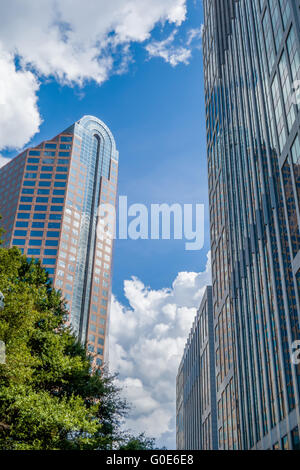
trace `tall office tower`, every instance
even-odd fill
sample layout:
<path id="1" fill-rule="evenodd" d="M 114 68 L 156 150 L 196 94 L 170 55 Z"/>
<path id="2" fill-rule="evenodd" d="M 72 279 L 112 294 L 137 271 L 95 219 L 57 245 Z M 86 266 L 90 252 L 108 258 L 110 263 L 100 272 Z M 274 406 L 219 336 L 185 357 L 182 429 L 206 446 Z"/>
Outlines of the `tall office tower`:
<path id="1" fill-rule="evenodd" d="M 111 271 L 113 240 L 113 230 L 112 223 L 99 217 L 98 207 L 102 203 L 116 204 L 118 161 L 118 154 L 113 136 L 107 126 L 97 118 L 90 116 L 85 116 L 66 130 L 54 138 L 24 152 L 0 169 L 0 213 L 3 217 L 2 224 L 6 230 L 6 245 L 17 246 L 30 257 L 38 258 L 47 270 L 56 288 L 61 290 L 69 308 L 71 325 L 82 342 L 87 344 L 90 351 L 94 353 L 97 365 L 101 365 L 107 354 L 107 341 L 111 287 Z"/>
<path id="2" fill-rule="evenodd" d="M 299 229 L 300 219 L 299 204 L 300 172 L 300 103 L 295 92 L 300 82 L 300 31 L 299 0 L 204 0 L 205 20 L 203 40 L 211 232 L 214 322 L 216 341 L 218 424 L 219 448 L 224 449 L 276 449 L 299 448 L 300 415 L 299 410 L 300 365 L 294 364 L 291 357 L 293 343 L 300 339 L 300 240 Z"/>
<path id="3" fill-rule="evenodd" d="M 177 450 L 215 450 L 218 448 L 217 427 L 217 414 L 215 380 L 214 339 L 214 329 L 212 295 L 212 287 L 208 286 L 202 301 L 187 342 L 182 360 L 178 371 L 176 389 L 176 408 L 177 422 L 176 426 L 177 436 Z"/>

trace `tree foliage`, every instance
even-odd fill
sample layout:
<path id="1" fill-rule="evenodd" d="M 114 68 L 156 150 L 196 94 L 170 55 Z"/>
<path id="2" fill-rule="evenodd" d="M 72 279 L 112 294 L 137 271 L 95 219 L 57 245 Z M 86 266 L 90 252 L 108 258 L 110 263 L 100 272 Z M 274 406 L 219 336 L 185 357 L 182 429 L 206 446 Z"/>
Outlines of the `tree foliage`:
<path id="1" fill-rule="evenodd" d="M 91 373 L 92 358 L 87 354 L 85 348 L 79 343 L 66 323 L 67 310 L 60 293 L 53 288 L 46 272 L 36 260 L 28 261 L 17 248 L 6 249 L 0 246 L 0 290 L 5 296 L 5 307 L 0 313 L 0 340 L 6 344 L 6 364 L 0 364 L 0 449 L 13 450 L 23 449 L 49 450 L 72 449 L 81 450 L 123 448 L 127 445 L 146 446 L 147 440 L 125 436 L 120 430 L 120 425 L 127 410 L 127 405 L 120 395 L 120 391 L 115 384 L 115 377 L 96 369 Z"/>

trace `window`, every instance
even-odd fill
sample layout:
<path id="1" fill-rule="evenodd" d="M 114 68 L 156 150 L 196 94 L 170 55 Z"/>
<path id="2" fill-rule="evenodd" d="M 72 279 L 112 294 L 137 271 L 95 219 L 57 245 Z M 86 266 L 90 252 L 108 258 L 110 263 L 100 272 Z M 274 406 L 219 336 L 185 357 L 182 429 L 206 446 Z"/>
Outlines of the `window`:
<path id="1" fill-rule="evenodd" d="M 49 272 L 47 273 L 51 275 L 55 273 L 55 269 L 53 268 L 47 268 L 46 271 Z M 67 293 L 65 296 L 67 300 Z"/>
<path id="2" fill-rule="evenodd" d="M 61 214 L 50 214 L 50 220 L 61 220 L 62 216 Z"/>
<path id="3" fill-rule="evenodd" d="M 18 213 L 17 218 L 18 219 L 29 219 L 30 217 L 30 213 Z"/>
<path id="4" fill-rule="evenodd" d="M 281 101 L 279 84 L 278 77 L 279 76 L 275 75 L 271 88 L 272 90 L 273 99 L 275 114 L 276 122 L 278 130 L 279 140 L 279 147 L 280 153 L 281 153 L 286 142 L 286 131 L 284 123 L 284 117 L 282 105 Z"/>
<path id="5" fill-rule="evenodd" d="M 102 355 L 102 357 L 104 352 L 103 348 L 97 348 L 97 354 Z"/>
<path id="6" fill-rule="evenodd" d="M 27 179 L 36 179 L 37 175 L 37 173 L 25 173 L 25 176 L 23 176 Z"/>
<path id="7" fill-rule="evenodd" d="M 60 229 L 61 225 L 61 223 L 49 222 L 48 224 L 48 228 L 51 229 Z"/>
<path id="8" fill-rule="evenodd" d="M 32 228 L 44 228 L 45 223 L 43 222 L 33 222 L 32 224 Z"/>
<path id="9" fill-rule="evenodd" d="M 13 241 L 13 245 L 17 245 L 24 246 L 26 241 L 25 239 L 14 239 Z"/>
<path id="10" fill-rule="evenodd" d="M 39 183 L 39 187 L 50 187 L 51 185 L 51 181 L 40 181 Z"/>
<path id="11" fill-rule="evenodd" d="M 32 202 L 33 198 L 31 197 L 21 197 L 21 202 Z"/>
<path id="12" fill-rule="evenodd" d="M 64 197 L 65 193 L 65 190 L 55 190 L 54 188 L 53 193 L 53 195 L 58 195 L 56 196 L 63 195 Z"/>
<path id="13" fill-rule="evenodd" d="M 56 180 L 61 179 L 67 179 L 67 175 L 65 174 L 56 174 L 55 177 Z"/>
<path id="14" fill-rule="evenodd" d="M 60 144 L 60 149 L 65 150 L 69 150 L 71 149 L 71 145 L 69 144 Z"/>
<path id="15" fill-rule="evenodd" d="M 54 186 L 55 187 L 66 187 L 66 182 L 61 182 L 55 181 Z"/>
<path id="16" fill-rule="evenodd" d="M 68 167 L 58 166 L 56 169 L 56 171 L 61 172 L 66 172 L 68 171 Z"/>
<path id="17" fill-rule="evenodd" d="M 32 156 L 40 156 L 40 151 L 31 150 L 30 152 L 29 150 L 29 155 Z"/>
<path id="18" fill-rule="evenodd" d="M 21 228 L 26 227 L 24 228 L 28 227 L 29 223 L 28 225 L 28 222 L 16 222 L 16 227 Z"/>
<path id="19" fill-rule="evenodd" d="M 50 172 L 54 171 L 53 170 L 53 166 L 42 166 L 41 171 Z"/>
<path id="20" fill-rule="evenodd" d="M 292 442 L 293 450 L 300 450 L 300 444 L 299 435 L 298 426 L 293 429 L 291 434 L 292 438 Z"/>
<path id="21" fill-rule="evenodd" d="M 38 171 L 38 166 L 36 165 L 27 165 L 26 170 L 26 171 L 30 172 L 34 172 Z"/>
<path id="22" fill-rule="evenodd" d="M 283 437 L 282 440 L 282 449 L 285 450 L 289 450 L 288 436 L 287 435 Z"/>
<path id="23" fill-rule="evenodd" d="M 51 151 L 44 151 L 44 156 L 50 156 L 48 157 L 55 156 L 55 152 Z"/>
<path id="24" fill-rule="evenodd" d="M 15 230 L 14 235 L 14 236 L 19 237 L 26 237 L 27 235 L 27 231 L 21 230 Z"/>
<path id="25" fill-rule="evenodd" d="M 38 211 L 42 212 L 47 211 L 47 205 L 36 205 L 35 208 L 35 212 L 39 212 Z"/>
<path id="26" fill-rule="evenodd" d="M 45 255 L 48 256 L 57 256 L 57 250 L 53 249 L 45 249 Z"/>
<path id="27" fill-rule="evenodd" d="M 30 248 L 32 249 L 28 249 L 28 255 L 37 256 L 41 255 L 40 254 L 41 249 L 40 251 L 40 249 L 36 249 Z"/>
<path id="28" fill-rule="evenodd" d="M 59 232 L 57 231 L 48 231 L 47 233 L 47 237 L 55 238 L 59 237 Z"/>
<path id="29" fill-rule="evenodd" d="M 39 158 L 28 158 L 28 163 L 39 163 Z"/>
<path id="30" fill-rule="evenodd" d="M 91 334 L 89 336 L 89 341 L 94 342 L 95 342 L 95 335 Z"/>
<path id="31" fill-rule="evenodd" d="M 56 263 L 56 259 L 54 258 L 44 258 L 43 260 L 43 264 L 46 265 L 55 265 Z"/>
<path id="32" fill-rule="evenodd" d="M 39 220 L 45 220 L 46 218 L 46 214 L 39 214 L 35 213 L 33 216 L 34 219 Z"/>
<path id="33" fill-rule="evenodd" d="M 20 204 L 19 209 L 21 211 L 30 211 L 32 206 L 30 205 L 24 205 Z"/>
<path id="34" fill-rule="evenodd" d="M 37 194 L 40 195 L 48 195 L 50 194 L 50 190 L 48 189 L 38 189 L 38 190 Z M 47 197 L 47 201 L 48 203 L 48 199 Z"/>
<path id="35" fill-rule="evenodd" d="M 46 143 L 45 146 L 46 149 L 56 149 L 56 144 L 50 143 Z"/>
<path id="36" fill-rule="evenodd" d="M 46 203 L 47 205 L 48 201 L 48 198 L 42 197 L 37 197 L 36 200 L 37 203 Z"/>
<path id="37" fill-rule="evenodd" d="M 104 346 L 104 339 L 102 338 L 98 338 L 98 344 Z"/>
<path id="38" fill-rule="evenodd" d="M 43 179 L 51 179 L 52 177 L 52 175 L 47 173 L 42 173 L 41 175 L 40 173 L 40 178 Z"/>
<path id="39" fill-rule="evenodd" d="M 61 142 L 72 142 L 73 138 L 72 136 L 61 136 Z"/>
<path id="40" fill-rule="evenodd" d="M 48 246 L 54 246 L 52 247 L 58 246 L 58 240 L 46 240 L 46 241 L 45 245 Z"/>
<path id="41" fill-rule="evenodd" d="M 30 240 L 29 242 L 29 246 L 41 246 L 42 244 L 42 240 Z"/>
<path id="42" fill-rule="evenodd" d="M 64 202 L 64 198 L 53 197 L 52 200 L 52 204 L 63 204 Z"/>
<path id="43" fill-rule="evenodd" d="M 31 231 L 31 232 L 30 236 L 33 237 L 43 237 L 43 231 Z"/>
<path id="44" fill-rule="evenodd" d="M 70 152 L 59 152 L 59 157 L 69 157 L 70 156 Z M 65 163 L 64 161 L 63 163 Z"/>
<path id="45" fill-rule="evenodd" d="M 63 206 L 51 206 L 51 211 L 56 212 L 62 212 L 63 210 Z"/>
<path id="46" fill-rule="evenodd" d="M 34 192 L 34 189 L 32 188 L 23 188 L 22 193 L 23 194 L 32 194 L 33 196 Z"/>

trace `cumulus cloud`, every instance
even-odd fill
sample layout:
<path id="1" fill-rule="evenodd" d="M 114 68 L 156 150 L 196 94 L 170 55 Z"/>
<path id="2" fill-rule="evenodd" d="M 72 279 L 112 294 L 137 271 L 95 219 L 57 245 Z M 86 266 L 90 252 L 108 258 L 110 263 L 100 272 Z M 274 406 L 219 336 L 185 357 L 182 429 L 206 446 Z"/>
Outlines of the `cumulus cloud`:
<path id="1" fill-rule="evenodd" d="M 3 157 L 0 153 L 0 168 L 7 164 L 10 160 L 9 158 Z"/>
<path id="2" fill-rule="evenodd" d="M 152 41 L 145 47 L 148 53 L 150 58 L 155 57 L 159 57 L 163 59 L 172 66 L 175 67 L 181 63 L 188 65 L 192 56 L 192 48 L 199 48 L 199 41 L 202 37 L 203 31 L 203 25 L 199 28 L 193 28 L 188 30 L 186 40 L 180 43 L 176 43 L 175 40 L 178 31 L 176 28 L 166 39 L 159 41 Z M 193 42 L 195 45 L 191 46 Z"/>
<path id="3" fill-rule="evenodd" d="M 123 73 L 132 59 L 130 48 L 131 43 L 149 41 L 153 28 L 158 24 L 164 25 L 168 23 L 178 27 L 186 20 L 186 0 L 115 0 L 111 3 L 104 0 L 25 0 L 11 0 L 7 2 L 1 2 L 0 11 L 0 96 L 5 103 L 1 105 L 0 120 L 0 149 L 12 146 L 19 147 L 24 146 L 38 130 L 41 122 L 37 106 L 38 79 L 42 77 L 53 77 L 61 83 L 71 85 L 75 84 L 82 85 L 89 79 L 100 85 L 114 73 Z M 19 132 L 14 132 L 17 127 Z"/>
<path id="4" fill-rule="evenodd" d="M 153 41 L 146 46 L 146 49 L 150 57 L 159 57 L 163 59 L 172 66 L 174 67 L 181 63 L 188 64 L 190 59 L 192 55 L 191 49 L 184 47 L 180 45 L 174 45 L 174 39 L 177 32 L 176 30 L 170 34 L 168 38 L 162 41 Z"/>
<path id="5" fill-rule="evenodd" d="M 176 376 L 178 368 L 189 332 L 206 287 L 211 281 L 210 252 L 205 271 L 198 273 L 183 272 L 178 274 L 170 289 L 153 290 L 147 287 L 137 277 L 124 282 L 124 292 L 130 307 L 126 307 L 113 298 L 111 310 L 110 343 L 110 366 L 112 370 L 118 372 L 120 384 L 123 387 L 126 397 L 134 405 L 125 425 L 136 433 L 143 432 L 158 439 L 159 443 L 171 448 L 175 447 L 175 414 Z"/>
<path id="6" fill-rule="evenodd" d="M 188 31 L 187 45 L 189 46 L 191 45 L 193 41 L 198 40 L 202 38 L 204 29 L 204 25 L 203 24 L 199 27 L 201 28 L 193 28 Z"/>
<path id="7" fill-rule="evenodd" d="M 37 105 L 37 99 L 36 92 L 39 86 L 35 76 L 29 71 L 16 70 L 13 56 L 2 49 L 0 43 L 0 150 L 7 147 L 18 148 L 24 145 L 39 128 L 41 121 Z"/>

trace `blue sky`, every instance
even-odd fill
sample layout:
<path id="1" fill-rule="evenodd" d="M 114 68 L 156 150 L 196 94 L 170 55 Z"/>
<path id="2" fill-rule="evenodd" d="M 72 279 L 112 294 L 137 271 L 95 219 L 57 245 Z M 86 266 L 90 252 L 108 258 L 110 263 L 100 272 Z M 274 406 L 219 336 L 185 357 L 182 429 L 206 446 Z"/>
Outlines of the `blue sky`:
<path id="1" fill-rule="evenodd" d="M 198 30 L 203 22 L 201 1 L 177 0 L 179 13 L 172 11 L 163 12 L 159 21 L 153 20 L 152 27 L 148 27 L 146 41 L 120 40 L 114 51 L 114 68 L 103 81 L 91 72 L 82 78 L 77 70 L 72 77 L 71 70 L 56 69 L 55 58 L 46 64 L 36 50 L 32 53 L 32 44 L 20 51 L 20 57 L 13 57 L 23 75 L 12 77 L 22 79 L 27 88 L 31 108 L 32 127 L 27 133 L 31 138 L 29 142 L 18 147 L 36 145 L 41 141 L 52 137 L 86 114 L 97 116 L 109 126 L 115 137 L 120 155 L 119 195 L 127 195 L 129 203 L 142 203 L 148 205 L 152 203 L 203 203 L 206 209 L 205 232 L 205 247 L 200 251 L 185 251 L 185 241 L 143 241 L 117 240 L 115 244 L 113 279 L 113 293 L 116 298 L 114 306 L 125 314 L 128 308 L 140 315 L 139 307 L 135 307 L 130 286 L 135 288 L 144 298 L 153 293 L 163 296 L 164 289 L 172 289 L 172 284 L 180 272 L 199 273 L 205 272 L 209 245 L 207 175 L 203 73 L 201 42 L 191 36 L 191 31 Z M 159 442 L 170 447 L 174 446 L 174 416 L 169 417 L 169 430 L 158 435 Z M 180 63 L 171 65 L 172 57 L 164 55 L 164 45 L 159 47 L 161 57 L 149 57 L 155 54 L 149 45 L 157 49 L 157 42 L 166 41 L 165 49 L 172 50 Z M 11 158 L 17 154 L 8 130 L 6 135 L 9 151 L 2 142 L 1 158 Z M 183 341 L 190 326 L 197 303 L 186 301 L 186 308 L 191 309 L 186 324 Z M 3 52 L 1 45 L 5 42 L 0 33 L 0 60 L 6 57 L 8 70 L 13 70 L 5 53 L 12 54 L 9 49 Z M 144 387 L 145 397 L 151 395 L 151 386 L 138 377 L 132 376 L 132 380 L 141 380 Z M 128 292 L 124 291 L 124 281 L 130 280 L 133 276 L 144 285 L 128 284 Z M 127 378 L 115 355 L 113 359 L 114 367 L 121 370 L 121 378 L 125 383 Z M 195 281 L 195 299 L 199 300 L 198 292 L 204 287 Z M 187 9 L 184 21 L 177 18 L 184 5 Z M 130 346 L 121 343 L 121 339 L 113 337 L 113 345 L 119 343 L 124 350 Z M 16 122 L 22 122 L 22 110 L 16 109 Z M 18 41 L 7 33 L 7 42 L 13 44 Z M 140 425 L 149 421 L 146 413 Z M 43 120 L 39 127 L 38 114 Z M 183 57 L 188 49 L 188 59 Z M 124 66 L 121 74 L 120 69 L 122 62 Z M 86 32 L 80 32 L 85 39 Z M 53 0 L 48 0 L 49 7 Z M 170 387 L 175 386 L 171 380 Z"/>

